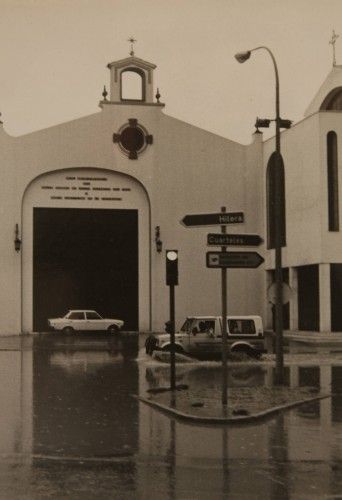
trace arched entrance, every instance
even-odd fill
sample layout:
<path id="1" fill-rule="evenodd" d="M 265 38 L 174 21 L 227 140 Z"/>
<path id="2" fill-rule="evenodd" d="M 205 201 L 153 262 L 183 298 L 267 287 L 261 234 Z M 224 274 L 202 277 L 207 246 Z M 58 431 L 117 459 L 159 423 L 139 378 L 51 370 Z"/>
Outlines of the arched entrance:
<path id="1" fill-rule="evenodd" d="M 142 186 L 134 179 L 126 175 L 111 171 L 88 168 L 77 168 L 52 172 L 39 177 L 30 184 L 25 193 L 23 203 L 23 242 L 22 331 L 27 332 L 48 330 L 47 318 L 63 316 L 68 309 L 95 309 L 103 316 L 123 319 L 127 330 L 150 329 L 150 215 L 148 197 Z"/>

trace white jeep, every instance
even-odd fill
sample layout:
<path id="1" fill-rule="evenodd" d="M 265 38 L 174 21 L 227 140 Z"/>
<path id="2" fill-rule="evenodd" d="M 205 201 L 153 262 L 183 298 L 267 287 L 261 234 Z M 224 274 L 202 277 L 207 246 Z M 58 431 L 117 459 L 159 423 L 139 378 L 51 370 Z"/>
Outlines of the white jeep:
<path id="1" fill-rule="evenodd" d="M 181 353 L 185 353 L 195 357 L 211 357 L 219 355 L 222 351 L 222 316 L 193 316 L 187 318 L 179 332 L 175 333 L 175 351 Z M 254 357 L 260 357 L 261 353 L 265 351 L 264 334 L 261 316 L 227 316 L 227 323 L 228 344 L 231 352 L 242 352 Z M 170 350 L 171 342 L 169 333 L 163 334 L 154 334 L 148 337 L 145 343 L 146 353 L 151 355 L 156 350 Z"/>

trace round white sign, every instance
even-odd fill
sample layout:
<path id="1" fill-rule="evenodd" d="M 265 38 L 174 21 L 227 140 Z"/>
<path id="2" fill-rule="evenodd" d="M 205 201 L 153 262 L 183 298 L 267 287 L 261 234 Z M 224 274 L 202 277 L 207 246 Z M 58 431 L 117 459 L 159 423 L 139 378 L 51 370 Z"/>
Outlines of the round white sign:
<path id="1" fill-rule="evenodd" d="M 290 286 L 286 283 L 283 282 L 282 286 L 283 290 L 283 301 L 282 299 L 283 304 L 287 304 L 289 302 L 293 295 L 293 291 Z M 268 301 L 275 305 L 276 301 L 276 283 L 273 283 L 268 287 L 267 294 Z"/>

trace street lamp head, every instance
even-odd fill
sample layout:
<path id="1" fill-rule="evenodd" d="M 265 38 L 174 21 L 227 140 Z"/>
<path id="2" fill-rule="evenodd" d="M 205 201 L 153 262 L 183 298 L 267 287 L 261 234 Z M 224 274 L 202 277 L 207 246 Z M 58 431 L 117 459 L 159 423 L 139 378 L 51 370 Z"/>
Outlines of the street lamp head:
<path id="1" fill-rule="evenodd" d="M 240 52 L 236 54 L 234 56 L 239 63 L 243 63 L 250 58 L 251 52 L 252 51 L 243 51 L 245 52 Z"/>

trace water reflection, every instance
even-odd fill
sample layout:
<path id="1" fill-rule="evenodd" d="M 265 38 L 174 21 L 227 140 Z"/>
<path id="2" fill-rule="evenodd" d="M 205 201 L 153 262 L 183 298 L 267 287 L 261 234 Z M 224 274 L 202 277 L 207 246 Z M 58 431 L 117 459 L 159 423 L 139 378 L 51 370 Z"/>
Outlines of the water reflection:
<path id="1" fill-rule="evenodd" d="M 89 497 L 110 498 L 210 498 L 283 499 L 314 498 L 337 495 L 342 491 L 342 367 L 324 361 L 320 367 L 295 365 L 287 367 L 286 380 L 291 388 L 309 385 L 318 387 L 325 392 L 334 391 L 334 397 L 305 405 L 254 425 L 232 427 L 193 426 L 176 421 L 138 402 L 131 395 L 145 392 L 147 388 L 169 385 L 169 367 L 138 356 L 138 338 L 110 338 L 44 336 L 35 338 L 32 348 L 0 350 L 2 412 L 0 416 L 0 467 L 3 498 L 36 498 L 52 496 L 67 498 Z M 221 383 L 221 368 L 219 362 L 177 367 L 177 381 L 197 387 L 218 387 Z M 274 370 L 270 365 L 245 366 L 229 369 L 229 385 L 237 387 L 256 387 L 273 384 Z"/>
<path id="2" fill-rule="evenodd" d="M 172 445 L 176 451 L 176 471 L 173 489 L 180 495 L 191 495 L 191 485 L 196 484 L 202 496 L 209 495 L 209 486 L 214 484 L 217 498 L 227 498 L 230 492 L 231 497 L 241 498 L 286 499 L 309 498 L 335 490 L 342 483 L 338 471 L 342 471 L 342 467 L 336 465 L 342 458 L 342 438 L 338 443 L 332 429 L 337 414 L 342 420 L 342 397 L 336 395 L 333 399 L 325 399 L 307 404 L 255 425 L 215 428 L 206 426 L 194 427 L 176 421 L 175 441 Z M 320 388 L 322 392 L 330 392 L 331 387 L 340 386 L 342 372 L 329 364 L 320 366 L 290 366 L 286 368 L 286 379 L 290 387 L 310 386 Z M 159 421 L 168 419 L 147 408 L 140 408 L 141 429 L 149 428 L 148 443 L 150 457 L 163 455 L 168 446 L 162 442 L 173 439 Z M 274 368 L 266 366 L 248 367 L 230 368 L 229 384 L 236 387 L 267 385 L 271 386 L 274 378 Z M 178 367 L 178 381 L 197 387 L 217 387 L 221 382 L 220 366 L 208 365 L 200 367 Z M 168 370 L 160 366 L 149 366 L 145 372 L 144 388 L 168 385 Z M 147 437 L 142 431 L 140 453 L 147 442 Z M 144 487 L 152 494 L 151 486 L 145 483 Z M 328 476 L 323 476 L 328 469 Z M 192 464 L 189 470 L 189 460 Z M 331 469 L 335 471 L 332 476 Z"/>
<path id="3" fill-rule="evenodd" d="M 125 357 L 125 352 L 115 340 L 101 341 L 95 339 L 89 346 L 89 341 L 73 339 L 73 343 L 63 344 L 63 350 L 52 348 L 50 344 L 44 346 L 38 341 L 38 348 L 34 350 L 33 364 L 34 408 L 33 430 L 34 455 L 58 455 L 76 457 L 103 457 L 121 454 L 132 454 L 137 451 L 138 431 L 138 403 L 128 395 L 137 393 L 138 383 L 138 370 L 134 359 Z"/>
<path id="4" fill-rule="evenodd" d="M 215 388 L 220 387 L 222 380 L 222 375 L 220 363 L 205 364 L 203 363 L 199 366 L 193 366 L 183 365 L 177 366 L 176 375 L 176 380 L 177 384 L 184 384 L 198 387 L 209 388 Z M 239 387 L 262 386 L 265 384 L 265 376 L 268 370 L 261 366 L 239 366 L 228 370 L 228 385 L 231 387 Z M 146 368 L 146 380 L 149 388 L 165 387 L 170 385 L 170 374 L 168 365 L 162 364 L 158 366 L 151 366 Z"/>

